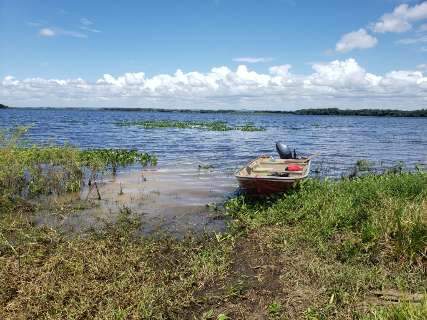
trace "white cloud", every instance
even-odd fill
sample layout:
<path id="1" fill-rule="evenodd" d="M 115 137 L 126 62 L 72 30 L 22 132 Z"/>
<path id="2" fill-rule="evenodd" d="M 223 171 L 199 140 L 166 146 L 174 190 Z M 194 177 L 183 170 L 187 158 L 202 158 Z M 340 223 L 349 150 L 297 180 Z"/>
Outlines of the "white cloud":
<path id="1" fill-rule="evenodd" d="M 28 22 L 27 24 L 32 27 L 40 27 L 38 34 L 43 37 L 67 36 L 71 37 L 80 38 L 88 38 L 88 33 L 100 33 L 101 31 L 93 27 L 92 28 L 93 22 L 86 18 L 80 18 L 80 24 L 79 29 L 83 31 L 69 30 L 57 27 L 52 26 L 48 26 L 47 23 L 37 22 Z"/>
<path id="2" fill-rule="evenodd" d="M 387 13 L 382 16 L 377 22 L 372 25 L 372 31 L 379 33 L 392 32 L 399 33 L 407 31 L 412 28 L 412 23 L 420 20 L 427 19 L 427 0 L 421 3 L 413 6 L 412 7 L 407 4 L 402 4 L 398 6 L 394 9 L 392 13 Z"/>
<path id="3" fill-rule="evenodd" d="M 80 29 L 85 31 L 87 32 L 98 33 L 102 32 L 100 30 L 96 29 L 93 27 L 94 23 L 90 20 L 86 18 L 81 18 L 80 21 L 81 24 Z"/>
<path id="4" fill-rule="evenodd" d="M 45 37 L 54 37 L 56 35 L 55 31 L 49 28 L 43 28 L 39 30 L 39 35 Z"/>
<path id="5" fill-rule="evenodd" d="M 336 45 L 336 52 L 346 52 L 350 51 L 354 49 L 362 49 L 371 48 L 375 46 L 378 42 L 376 38 L 368 34 L 365 29 L 362 28 L 357 31 L 351 32 L 344 35 L 342 37 Z"/>
<path id="6" fill-rule="evenodd" d="M 85 34 L 77 31 L 72 31 L 68 30 L 58 29 L 58 35 L 71 36 L 71 37 L 80 38 L 86 38 L 89 37 Z"/>
<path id="7" fill-rule="evenodd" d="M 100 33 L 101 31 L 97 29 L 84 26 L 81 26 L 80 29 L 86 31 L 96 33 Z"/>
<path id="8" fill-rule="evenodd" d="M 289 70 L 290 70 L 292 66 L 290 64 L 286 64 L 286 65 L 273 66 L 269 68 L 269 70 L 270 74 L 279 76 L 284 77 L 289 77 L 290 75 Z"/>
<path id="9" fill-rule="evenodd" d="M 398 44 L 402 44 L 407 45 L 414 44 L 423 43 L 427 42 L 427 35 L 422 36 L 410 38 L 404 38 L 397 41 Z"/>
<path id="10" fill-rule="evenodd" d="M 39 30 L 39 35 L 45 37 L 65 36 L 68 36 L 78 38 L 85 38 L 89 37 L 85 34 L 80 32 L 68 30 L 66 30 L 59 28 L 43 28 Z"/>
<path id="11" fill-rule="evenodd" d="M 178 69 L 174 74 L 159 74 L 148 78 L 144 72 L 129 73 L 116 77 L 106 73 L 94 83 L 80 79 L 49 79 L 37 78 L 17 79 L 11 76 L 4 77 L 0 82 L 0 100 L 7 104 L 18 106 L 118 106 L 163 107 L 224 108 L 281 109 L 301 107 L 395 107 L 404 108 L 427 107 L 427 78 L 420 70 L 397 70 L 381 75 L 369 73 L 353 59 L 313 64 L 313 72 L 308 75 L 296 75 L 289 73 L 290 65 L 274 66 L 269 69 L 269 73 L 260 73 L 253 71 L 243 64 L 232 70 L 225 66 L 213 68 L 205 73 L 195 71 L 186 73 Z"/>
<path id="12" fill-rule="evenodd" d="M 93 24 L 94 23 L 90 20 L 86 18 L 81 18 L 80 21 L 80 23 L 86 26 L 89 26 Z"/>
<path id="13" fill-rule="evenodd" d="M 424 71 L 427 71 L 427 63 L 425 64 L 420 64 L 416 66 L 416 68 Z"/>
<path id="14" fill-rule="evenodd" d="M 234 63 L 235 62 L 244 63 L 264 63 L 269 62 L 273 60 L 271 57 L 236 57 L 238 58 L 233 58 Z"/>
<path id="15" fill-rule="evenodd" d="M 411 6 L 405 3 L 399 5 L 390 13 L 386 13 L 376 22 L 370 24 L 369 29 L 376 33 L 384 33 L 388 32 L 399 33 L 405 32 L 412 29 L 414 23 L 422 20 L 427 19 L 427 1 L 422 1 L 424 2 Z M 364 49 L 373 47 L 377 44 L 378 40 L 374 37 L 368 34 L 364 28 L 362 28 L 356 31 L 345 34 L 337 44 L 335 50 L 338 52 L 347 52 L 356 49 Z M 418 27 L 418 32 L 422 32 L 427 30 L 427 24 L 424 24 Z M 412 43 L 413 39 L 403 39 L 398 43 L 405 44 Z M 410 43 L 404 43 L 408 41 Z"/>

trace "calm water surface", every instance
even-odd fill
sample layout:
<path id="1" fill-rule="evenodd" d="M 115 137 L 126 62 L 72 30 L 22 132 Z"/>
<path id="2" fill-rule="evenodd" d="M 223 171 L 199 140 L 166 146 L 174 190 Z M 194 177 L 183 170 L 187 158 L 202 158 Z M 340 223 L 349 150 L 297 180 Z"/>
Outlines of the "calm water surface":
<path id="1" fill-rule="evenodd" d="M 32 125 L 28 138 L 35 143 L 67 143 L 84 148 L 136 148 L 143 151 L 157 153 L 160 166 L 211 164 L 216 170 L 230 174 L 237 168 L 261 153 L 275 155 L 274 142 L 281 141 L 296 148 L 297 152 L 309 154 L 317 152 L 322 153 L 313 163 L 314 168 L 321 167 L 324 175 L 335 176 L 346 174 L 358 159 L 369 159 L 383 166 L 391 166 L 402 160 L 410 167 L 418 163 L 427 163 L 427 118 L 353 117 L 280 115 L 276 114 L 236 114 L 165 112 L 134 112 L 118 111 L 46 109 L 9 109 L 0 111 L 0 127 L 8 128 L 20 125 Z M 244 132 L 238 131 L 218 132 L 193 129 L 145 129 L 134 127 L 121 127 L 116 125 L 120 120 L 186 120 L 209 121 L 220 120 L 235 125 L 251 122 L 267 129 L 261 132 Z"/>

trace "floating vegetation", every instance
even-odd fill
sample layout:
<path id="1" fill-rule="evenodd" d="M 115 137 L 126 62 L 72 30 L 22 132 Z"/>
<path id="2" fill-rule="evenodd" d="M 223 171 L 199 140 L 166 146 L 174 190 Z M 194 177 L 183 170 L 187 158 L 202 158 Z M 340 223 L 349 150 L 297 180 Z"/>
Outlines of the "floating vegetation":
<path id="1" fill-rule="evenodd" d="M 247 123 L 241 126 L 236 126 L 235 130 L 246 131 L 246 132 L 259 131 L 265 131 L 265 128 L 260 127 L 256 127 L 253 123 Z"/>
<path id="2" fill-rule="evenodd" d="M 198 167 L 199 170 L 204 170 L 213 169 L 214 167 L 213 165 L 209 164 L 199 164 Z"/>
<path id="3" fill-rule="evenodd" d="M 227 122 L 223 121 L 189 121 L 167 120 L 133 120 L 129 121 L 125 121 L 117 122 L 116 125 L 124 127 L 132 127 L 130 126 L 140 127 L 146 129 L 174 128 L 177 129 L 195 129 L 211 131 L 229 131 L 233 130 L 246 131 L 263 131 L 266 129 L 261 127 L 257 127 L 252 123 L 246 123 L 243 125 L 230 126 Z"/>
<path id="4" fill-rule="evenodd" d="M 357 167 L 359 171 L 368 171 L 372 170 L 373 164 L 369 160 L 363 159 L 361 159 L 356 162 L 356 167 Z"/>
<path id="5" fill-rule="evenodd" d="M 83 161 L 83 163 L 89 167 L 106 168 L 111 168 L 113 175 L 117 174 L 117 167 L 124 167 L 139 163 L 143 166 L 152 165 L 157 165 L 157 158 L 155 155 L 151 155 L 147 153 L 141 153 L 134 149 L 129 150 L 125 149 L 91 149 L 89 150 L 84 150 L 80 151 L 80 156 Z"/>

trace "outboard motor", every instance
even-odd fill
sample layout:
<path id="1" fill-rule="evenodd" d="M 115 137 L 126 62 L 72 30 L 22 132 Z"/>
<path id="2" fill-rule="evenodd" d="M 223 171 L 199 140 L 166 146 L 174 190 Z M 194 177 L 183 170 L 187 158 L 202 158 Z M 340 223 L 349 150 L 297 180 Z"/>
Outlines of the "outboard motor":
<path id="1" fill-rule="evenodd" d="M 295 157 L 296 155 L 294 150 L 294 155 L 293 155 L 291 150 L 288 146 L 283 144 L 279 142 L 276 142 L 276 149 L 281 159 L 291 159 Z"/>

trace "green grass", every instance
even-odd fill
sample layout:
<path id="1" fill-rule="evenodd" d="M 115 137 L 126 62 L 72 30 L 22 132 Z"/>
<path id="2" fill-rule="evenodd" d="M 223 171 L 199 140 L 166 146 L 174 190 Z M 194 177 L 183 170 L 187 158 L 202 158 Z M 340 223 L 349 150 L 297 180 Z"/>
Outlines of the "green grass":
<path id="1" fill-rule="evenodd" d="M 186 309 L 195 305 L 194 292 L 223 278 L 228 264 L 227 256 L 231 247 L 227 241 L 220 241 L 213 237 L 189 238 L 179 241 L 169 238 L 154 239 L 135 237 L 133 232 L 139 224 L 125 215 L 116 226 L 112 226 L 103 232 L 95 233 L 86 236 L 69 239 L 48 228 L 34 228 L 25 218 L 3 214 L 0 226 L 0 280 L 0 319 L 7 319 L 90 319 L 175 319 L 186 318 Z"/>
<path id="2" fill-rule="evenodd" d="M 160 129 L 164 128 L 185 129 L 195 129 L 211 131 L 229 131 L 233 130 L 248 131 L 262 131 L 266 129 L 258 127 L 251 123 L 245 123 L 244 125 L 234 126 L 230 126 L 227 122 L 221 121 L 189 121 L 167 120 L 133 120 L 131 121 L 125 121 L 117 122 L 118 126 L 128 127 L 132 126 L 139 127 L 146 129 Z"/>
<path id="3" fill-rule="evenodd" d="M 81 150 L 69 145 L 63 146 L 27 146 L 23 143 L 22 139 L 27 130 L 26 128 L 19 128 L 8 133 L 0 132 L 0 199 L 12 201 L 18 197 L 33 198 L 40 195 L 61 194 L 79 191 L 85 179 L 85 174 L 89 176 L 89 181 L 95 180 L 98 174 L 110 170 L 115 175 L 118 168 L 138 163 L 144 166 L 157 164 L 156 156 L 134 150 L 114 149 L 101 149 Z"/>
<path id="4" fill-rule="evenodd" d="M 402 302 L 392 306 L 380 308 L 373 310 L 367 315 L 360 318 L 363 320 L 416 320 L 427 319 L 427 299 L 423 299 L 422 303 L 415 304 L 406 302 Z"/>
<path id="5" fill-rule="evenodd" d="M 409 263 L 419 260 L 427 244 L 427 223 L 426 219 L 427 177 L 426 173 L 404 173 L 400 174 L 371 175 L 353 180 L 329 181 L 309 180 L 302 184 L 297 191 L 276 200 L 264 201 L 252 201 L 242 196 L 227 203 L 228 213 L 250 226 L 270 225 L 274 224 L 285 225 L 295 225 L 299 231 L 299 238 L 312 244 L 321 253 L 328 254 L 332 252 L 343 261 L 352 259 L 365 261 L 403 259 Z"/>
<path id="6" fill-rule="evenodd" d="M 249 200 L 243 197 L 230 200 L 227 205 L 228 212 L 233 218 L 230 232 L 220 235 L 202 235 L 178 240 L 167 236 L 148 238 L 136 236 L 141 223 L 132 213 L 124 211 L 118 222 L 100 231 L 72 237 L 48 228 L 33 226 L 31 218 L 38 208 L 21 200 L 10 206 L 0 205 L 0 286 L 0 318 L 20 318 L 173 319 L 189 319 L 203 315 L 203 319 L 215 319 L 224 315 L 236 319 L 256 313 L 271 319 L 291 318 L 300 319 L 424 319 L 426 302 L 414 303 L 402 302 L 395 306 L 380 307 L 381 301 L 367 302 L 374 291 L 393 290 L 407 294 L 425 293 L 426 278 L 423 269 L 424 249 L 426 245 L 426 173 L 404 173 L 371 176 L 337 182 L 310 180 L 291 194 L 262 201 Z"/>

